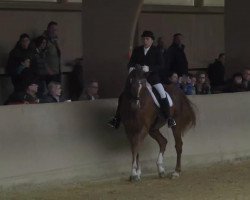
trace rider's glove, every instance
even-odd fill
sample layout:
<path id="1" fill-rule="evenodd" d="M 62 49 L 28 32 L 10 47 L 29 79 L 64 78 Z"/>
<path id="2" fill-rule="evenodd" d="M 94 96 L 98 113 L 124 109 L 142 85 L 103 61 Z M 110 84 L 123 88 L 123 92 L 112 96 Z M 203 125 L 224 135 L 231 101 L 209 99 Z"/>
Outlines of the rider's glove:
<path id="1" fill-rule="evenodd" d="M 144 65 L 143 67 L 142 65 L 142 69 L 145 73 L 148 72 L 149 72 L 149 66 Z"/>
<path id="2" fill-rule="evenodd" d="M 134 67 L 130 67 L 129 70 L 129 75 L 135 68 Z"/>

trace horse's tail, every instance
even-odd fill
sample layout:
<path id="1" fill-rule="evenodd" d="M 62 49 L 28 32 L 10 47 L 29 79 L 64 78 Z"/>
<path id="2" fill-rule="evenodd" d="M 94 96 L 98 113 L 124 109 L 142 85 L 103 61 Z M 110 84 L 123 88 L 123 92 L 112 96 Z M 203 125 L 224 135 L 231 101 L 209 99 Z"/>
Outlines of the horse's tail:
<path id="1" fill-rule="evenodd" d="M 174 93 L 176 104 L 176 111 L 175 116 L 178 128 L 177 126 L 176 128 L 181 132 L 182 136 L 186 133 L 185 132 L 191 128 L 196 126 L 196 116 L 195 112 L 196 108 L 195 106 L 179 88 L 176 88 L 175 92 Z"/>

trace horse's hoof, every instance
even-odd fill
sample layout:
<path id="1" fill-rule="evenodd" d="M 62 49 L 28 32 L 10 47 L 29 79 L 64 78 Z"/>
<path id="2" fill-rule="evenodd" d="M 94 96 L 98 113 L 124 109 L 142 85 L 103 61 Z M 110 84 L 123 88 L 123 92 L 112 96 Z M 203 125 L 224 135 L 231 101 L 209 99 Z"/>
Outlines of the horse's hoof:
<path id="1" fill-rule="evenodd" d="M 133 176 L 130 176 L 130 182 L 139 182 L 141 180 L 139 176 L 137 175 Z"/>
<path id="2" fill-rule="evenodd" d="M 176 179 L 180 177 L 180 173 L 175 171 L 176 172 L 172 172 L 168 174 L 168 177 L 171 179 Z"/>
<path id="3" fill-rule="evenodd" d="M 159 173 L 159 178 L 165 178 L 166 176 L 164 171 Z"/>

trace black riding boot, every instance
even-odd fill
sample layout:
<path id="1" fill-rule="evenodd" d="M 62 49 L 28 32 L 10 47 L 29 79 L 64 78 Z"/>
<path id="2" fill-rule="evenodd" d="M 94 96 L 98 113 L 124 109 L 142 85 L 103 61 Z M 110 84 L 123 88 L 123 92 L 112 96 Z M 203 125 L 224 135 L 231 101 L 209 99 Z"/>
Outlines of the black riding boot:
<path id="1" fill-rule="evenodd" d="M 167 98 L 165 98 L 161 99 L 161 103 L 160 101 L 161 106 L 164 116 L 168 121 L 168 127 L 170 127 L 170 128 L 176 125 L 176 123 L 172 116 L 171 116 L 170 112 L 170 108 L 169 103 Z"/>
<path id="2" fill-rule="evenodd" d="M 118 105 L 115 116 L 107 123 L 110 127 L 117 129 L 119 128 L 121 121 L 120 112 L 120 108 L 122 96 L 123 95 L 122 93 L 119 97 L 118 101 Z"/>
<path id="3" fill-rule="evenodd" d="M 108 123 L 109 126 L 113 128 L 118 129 L 120 125 L 121 120 L 119 119 L 121 118 L 116 116 L 112 118 Z"/>

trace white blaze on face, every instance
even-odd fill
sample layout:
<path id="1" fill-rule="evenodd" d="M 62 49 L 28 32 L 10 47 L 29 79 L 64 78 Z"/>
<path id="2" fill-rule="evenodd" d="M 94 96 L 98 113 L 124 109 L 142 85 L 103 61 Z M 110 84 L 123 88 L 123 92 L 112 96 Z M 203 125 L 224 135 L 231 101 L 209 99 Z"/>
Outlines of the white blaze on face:
<path id="1" fill-rule="evenodd" d="M 138 99 L 136 100 L 136 104 L 140 109 L 140 102 L 139 98 L 140 96 L 140 92 L 142 88 L 142 84 L 140 82 L 139 85 L 137 92 L 137 97 Z"/>

